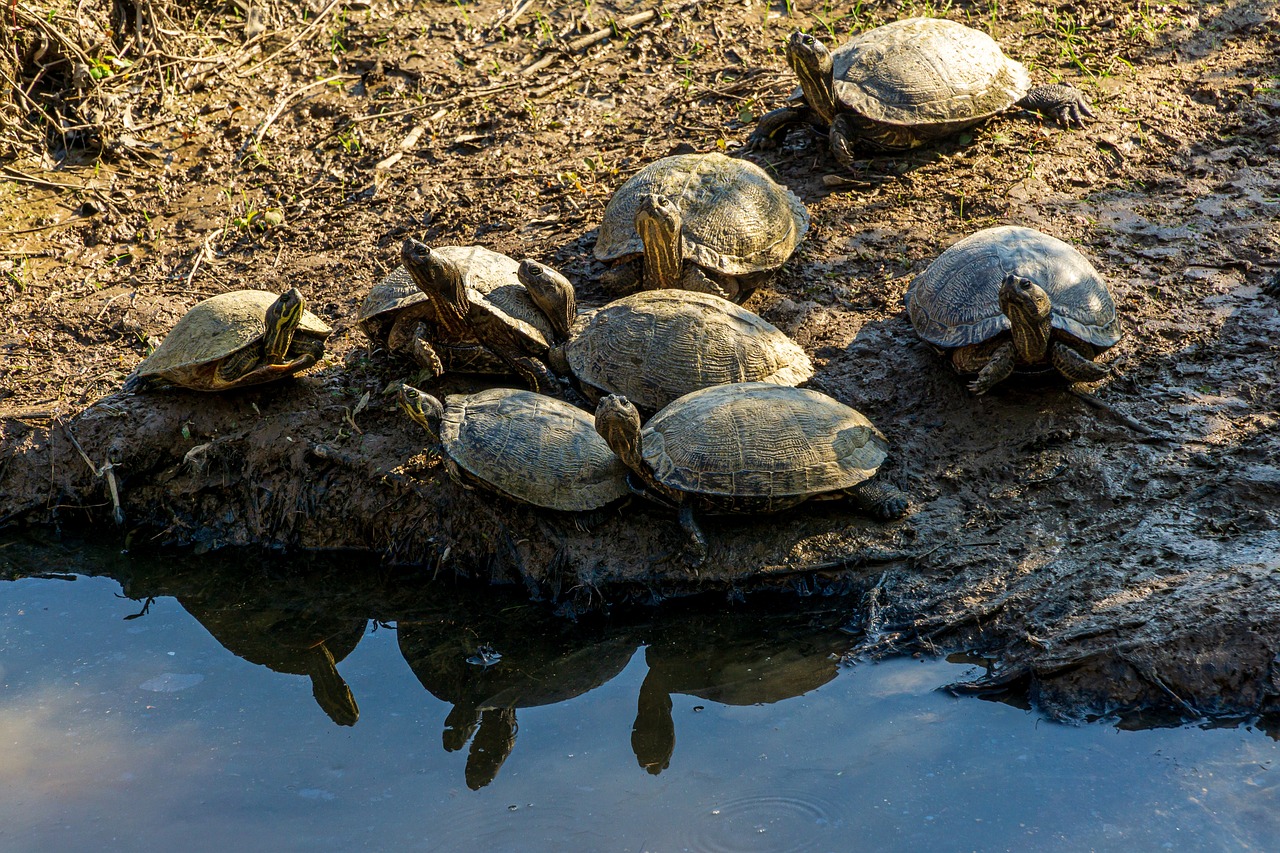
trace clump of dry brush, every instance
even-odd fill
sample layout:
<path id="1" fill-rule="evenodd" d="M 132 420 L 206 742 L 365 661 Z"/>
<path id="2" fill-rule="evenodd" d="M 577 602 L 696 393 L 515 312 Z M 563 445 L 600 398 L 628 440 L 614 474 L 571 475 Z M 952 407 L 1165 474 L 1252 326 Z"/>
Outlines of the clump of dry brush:
<path id="1" fill-rule="evenodd" d="M 241 64 L 276 16 L 270 5 L 259 0 L 224 2 L 154 2 L 150 0 L 63 0 L 44 4 L 7 0 L 0 7 L 0 159 L 35 157 L 50 165 L 80 153 L 95 156 L 145 155 L 144 131 L 177 121 L 182 113 L 177 97 L 205 83 L 212 76 Z"/>

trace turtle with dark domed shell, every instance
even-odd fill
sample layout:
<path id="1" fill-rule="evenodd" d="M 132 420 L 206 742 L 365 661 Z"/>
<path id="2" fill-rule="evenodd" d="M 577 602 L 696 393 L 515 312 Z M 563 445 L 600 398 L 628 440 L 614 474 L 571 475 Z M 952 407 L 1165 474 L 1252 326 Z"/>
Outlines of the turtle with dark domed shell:
<path id="1" fill-rule="evenodd" d="M 1111 374 L 1110 366 L 1096 361 L 1098 354 L 1119 342 L 1123 331 L 1108 286 L 1089 261 L 1069 244 L 1034 229 L 1017 226 L 1003 226 L 981 230 L 953 244 L 911 282 L 904 296 L 909 318 L 920 337 L 949 356 L 953 367 L 961 374 L 978 374 L 968 388 L 981 395 L 1015 372 L 1056 371 L 1072 382 L 1096 382 Z"/>

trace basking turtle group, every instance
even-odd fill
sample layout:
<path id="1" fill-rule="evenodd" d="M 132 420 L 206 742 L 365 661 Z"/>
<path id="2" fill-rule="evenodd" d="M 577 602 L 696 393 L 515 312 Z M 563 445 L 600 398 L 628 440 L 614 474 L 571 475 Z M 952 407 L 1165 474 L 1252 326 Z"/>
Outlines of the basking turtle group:
<path id="1" fill-rule="evenodd" d="M 910 499 L 879 472 L 889 455 L 887 437 L 856 409 L 806 385 L 816 374 L 810 354 L 787 334 L 740 303 L 774 280 L 809 231 L 810 214 L 799 198 L 753 162 L 716 153 L 670 155 L 645 165 L 619 186 L 603 211 L 594 246 L 601 288 L 618 299 L 580 310 L 573 284 L 557 270 L 530 258 L 520 261 L 478 245 L 432 245 L 404 239 L 394 269 L 369 290 L 355 319 L 374 350 L 419 367 L 415 383 L 437 381 L 445 374 L 484 374 L 489 385 L 517 378 L 529 389 L 495 387 L 438 397 L 396 380 L 396 400 L 454 482 L 554 513 L 593 513 L 634 494 L 675 510 L 699 561 L 710 551 L 697 514 L 781 512 L 809 500 L 839 498 L 879 522 L 905 515 Z M 983 32 L 943 19 L 911 18 L 870 30 L 831 50 L 806 32 L 791 35 L 785 54 L 800 83 L 790 103 L 762 117 L 749 142 L 754 148 L 770 145 L 794 122 L 825 128 L 836 160 L 849 164 L 855 145 L 892 152 L 930 143 L 1016 106 L 1051 116 L 1065 126 L 1081 125 L 1093 112 L 1078 91 L 1063 85 L 1032 87 L 1026 69 Z M 1075 247 L 1033 228 L 1009 225 L 982 230 L 951 245 L 911 282 L 904 296 L 906 314 L 919 337 L 946 355 L 974 393 L 984 395 L 1015 372 L 1055 372 L 1071 382 L 1099 382 L 1112 372 L 1098 357 L 1121 339 L 1121 322 L 1104 278 Z M 172 385 L 202 391 L 234 390 L 297 374 L 321 361 L 329 327 L 306 310 L 301 292 L 293 288 L 280 295 L 249 289 L 222 294 L 196 304 L 125 382 L 129 391 Z"/>

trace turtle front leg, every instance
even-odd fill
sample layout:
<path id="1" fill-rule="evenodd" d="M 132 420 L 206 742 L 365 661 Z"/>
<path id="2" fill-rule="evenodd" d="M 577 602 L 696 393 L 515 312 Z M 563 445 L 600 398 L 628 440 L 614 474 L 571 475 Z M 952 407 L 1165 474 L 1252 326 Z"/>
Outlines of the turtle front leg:
<path id="1" fill-rule="evenodd" d="M 226 385 L 245 386 L 262 384 L 284 378 L 306 369 L 315 364 L 317 359 L 313 352 L 308 352 L 286 362 L 273 364 L 267 363 L 259 364 L 247 372 L 230 378 L 224 376 L 220 367 L 216 375 L 217 383 L 212 390 L 222 390 Z"/>
<path id="2" fill-rule="evenodd" d="M 1084 118 L 1096 118 L 1083 94 L 1072 86 L 1063 84 L 1047 84 L 1032 89 L 1014 105 L 1052 118 L 1065 127 L 1084 127 Z"/>
<path id="3" fill-rule="evenodd" d="M 681 282 L 683 289 L 698 292 L 709 293 L 735 302 L 739 295 L 739 288 L 734 284 L 731 291 L 716 280 L 706 275 L 705 271 L 694 263 L 686 263 Z"/>
<path id="4" fill-rule="evenodd" d="M 308 651 L 306 667 L 312 683 L 313 696 L 318 704 L 335 724 L 352 727 L 358 720 L 359 714 L 358 706 L 349 687 L 337 670 L 333 655 L 322 642 Z"/>
<path id="5" fill-rule="evenodd" d="M 907 496 L 892 484 L 873 478 L 848 489 L 844 492 L 857 508 L 880 521 L 888 521 L 900 518 L 906 514 L 910 502 Z"/>
<path id="6" fill-rule="evenodd" d="M 1011 341 L 1003 344 L 993 351 L 990 358 L 978 374 L 977 378 L 968 385 L 970 391 L 979 395 L 984 394 L 997 384 L 1006 379 L 1013 373 L 1017 363 L 1017 356 L 1015 347 Z"/>
<path id="7" fill-rule="evenodd" d="M 220 385 L 225 385 L 237 382 L 267 363 L 263 361 L 263 356 L 260 348 L 251 346 L 243 348 L 227 357 L 217 367 L 215 373 L 215 381 Z"/>
<path id="8" fill-rule="evenodd" d="M 1055 341 L 1050 348 L 1050 361 L 1059 373 L 1072 382 L 1096 382 L 1111 374 L 1110 366 L 1094 361 L 1074 348 L 1060 341 Z"/>
<path id="9" fill-rule="evenodd" d="M 695 518 L 692 505 L 687 502 L 680 505 L 678 512 L 678 519 L 681 526 L 689 537 L 691 546 L 695 559 L 694 564 L 695 568 L 704 564 L 708 556 L 708 546 L 706 538 Z"/>
<path id="10" fill-rule="evenodd" d="M 839 114 L 834 118 L 829 131 L 829 142 L 831 151 L 836 160 L 844 167 L 850 169 L 854 168 L 854 161 L 853 144 L 858 135 L 851 116 L 847 114 Z"/>
<path id="11" fill-rule="evenodd" d="M 415 363 L 427 374 L 422 381 L 430 381 L 438 378 L 446 372 L 440 356 L 428 340 L 429 331 L 425 323 L 419 323 L 416 328 L 408 345 L 409 354 Z"/>
<path id="12" fill-rule="evenodd" d="M 610 296 L 622 296 L 635 292 L 641 288 L 643 283 L 642 266 L 640 261 L 634 260 L 616 264 L 603 272 L 599 278 L 600 285 Z"/>
<path id="13" fill-rule="evenodd" d="M 796 124 L 813 123 L 816 118 L 816 113 L 808 107 L 785 106 L 766 113 L 758 119 L 756 126 L 748 138 L 746 145 L 747 150 L 757 150 L 777 147 L 784 139 L 786 130 Z"/>
<path id="14" fill-rule="evenodd" d="M 539 393 L 562 398 L 565 392 L 559 380 L 541 360 L 528 356 L 504 354 L 500 352 L 500 356 L 517 375 L 521 377 L 532 391 Z"/>

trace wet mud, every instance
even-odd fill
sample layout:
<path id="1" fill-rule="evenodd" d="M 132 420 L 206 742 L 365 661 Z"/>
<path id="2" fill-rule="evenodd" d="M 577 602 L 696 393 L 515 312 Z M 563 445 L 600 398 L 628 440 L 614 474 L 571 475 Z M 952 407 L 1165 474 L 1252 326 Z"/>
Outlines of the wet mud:
<path id="1" fill-rule="evenodd" d="M 87 214 L 77 194 L 16 179 L 4 185 L 15 226 L 0 235 L 6 315 L 0 324 L 0 524 L 94 525 L 120 531 L 201 550 L 248 544 L 291 550 L 352 549 L 435 576 L 456 573 L 516 587 L 566 616 L 701 594 L 716 606 L 759 590 L 852 595 L 849 616 L 862 633 L 855 655 L 965 651 L 991 661 L 990 676 L 959 691 L 1016 691 L 1057 717 L 1155 707 L 1185 718 L 1276 711 L 1280 688 L 1280 303 L 1265 288 L 1280 268 L 1280 18 L 1275 3 L 1165 7 L 1150 14 L 1082 6 L 1071 21 L 1024 3 L 1001 9 L 995 34 L 1034 74 L 1080 85 L 1101 117 L 1079 132 L 1012 114 L 915 153 L 871 157 L 842 174 L 818 134 L 798 128 L 778 150 L 749 153 L 809 204 L 813 229 L 776 281 L 747 303 L 802 344 L 817 364 L 817 386 L 866 414 L 891 440 L 883 476 L 913 497 L 910 516 L 881 525 L 838 503 L 811 504 L 776 515 L 706 519 L 710 558 L 694 571 L 673 513 L 635 501 L 585 521 L 517 506 L 452 483 L 384 389 L 415 369 L 368 345 L 353 322 L 364 291 L 390 268 L 406 235 L 440 244 L 473 242 L 557 265 L 576 281 L 584 304 L 603 301 L 589 247 L 609 192 L 644 163 L 687 146 L 738 152 L 757 116 L 781 102 L 794 83 L 779 51 L 788 31 L 831 22 L 839 34 L 897 16 L 894 7 L 803 7 L 792 17 L 760 5 L 701 5 L 564 53 L 549 49 L 537 21 L 509 21 L 497 4 L 478 3 L 391 16 L 378 4 L 343 23 L 345 84 L 300 92 L 318 66 L 268 65 L 260 82 L 194 87 L 192 129 L 146 137 L 156 156 L 101 171 L 40 172 L 41 179 L 92 185 L 100 212 Z M 977 398 L 912 331 L 900 302 L 909 281 L 954 240 L 994 223 L 1035 226 L 1080 247 L 1109 281 L 1127 335 L 1104 355 L 1114 378 L 1084 389 L 1043 377 L 1016 378 Z M 117 393 L 124 376 L 188 306 L 228 285 L 301 288 L 312 310 L 336 328 L 325 364 L 294 381 L 225 395 Z M 558 45 L 605 27 L 610 9 L 587 21 L 562 10 L 544 16 Z M 257 161 L 239 150 L 281 102 Z M 279 210 L 282 224 L 250 228 L 252 211 Z M 983 21 L 987 6 L 953 8 L 957 20 Z M 474 390 L 474 382 L 452 377 L 433 391 Z M 389 104 L 411 112 L 366 121 Z M 331 61 L 323 46 L 310 45 L 310 62 Z"/>

